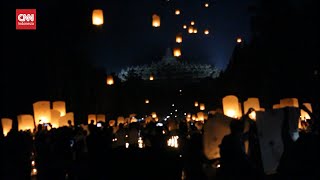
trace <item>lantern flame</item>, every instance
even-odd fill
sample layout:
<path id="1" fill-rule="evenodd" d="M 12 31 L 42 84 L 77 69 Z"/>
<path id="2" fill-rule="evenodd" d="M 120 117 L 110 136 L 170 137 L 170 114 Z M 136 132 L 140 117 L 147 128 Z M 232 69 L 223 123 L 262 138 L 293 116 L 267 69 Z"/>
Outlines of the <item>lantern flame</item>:
<path id="1" fill-rule="evenodd" d="M 92 21 L 93 25 L 102 25 L 104 22 L 103 15 L 103 11 L 100 9 L 95 9 L 94 11 L 93 9 L 92 17 Z"/>

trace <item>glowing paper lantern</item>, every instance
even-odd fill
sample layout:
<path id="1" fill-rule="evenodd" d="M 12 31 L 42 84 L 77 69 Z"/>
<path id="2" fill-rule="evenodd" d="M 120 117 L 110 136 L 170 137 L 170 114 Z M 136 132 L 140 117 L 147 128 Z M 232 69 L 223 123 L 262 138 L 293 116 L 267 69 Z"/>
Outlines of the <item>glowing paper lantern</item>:
<path id="1" fill-rule="evenodd" d="M 240 37 L 236 39 L 237 44 L 238 43 L 241 43 L 242 41 L 242 39 Z"/>
<path id="2" fill-rule="evenodd" d="M 97 122 L 106 122 L 106 118 L 105 114 L 97 114 Z"/>
<path id="3" fill-rule="evenodd" d="M 147 98 L 145 101 L 146 104 L 149 104 L 150 102 Z"/>
<path id="4" fill-rule="evenodd" d="M 182 36 L 181 35 L 177 35 L 176 38 L 176 43 L 182 43 Z"/>
<path id="5" fill-rule="evenodd" d="M 157 116 L 156 112 L 152 112 L 151 114 L 152 118 L 157 118 Z"/>
<path id="6" fill-rule="evenodd" d="M 116 122 L 115 120 L 110 120 L 109 123 L 110 128 L 111 127 L 115 126 Z"/>
<path id="7" fill-rule="evenodd" d="M 97 118 L 96 114 L 89 114 L 88 117 L 88 124 L 92 123 L 91 122 L 92 119 L 94 124 L 96 124 L 97 120 Z"/>
<path id="8" fill-rule="evenodd" d="M 187 25 L 183 25 L 183 29 L 187 29 Z"/>
<path id="9" fill-rule="evenodd" d="M 178 15 L 180 15 L 180 10 L 178 8 L 176 11 L 175 9 L 175 14 Z"/>
<path id="10" fill-rule="evenodd" d="M 74 125 L 74 114 L 73 112 L 69 112 L 64 116 L 60 117 L 59 122 L 59 127 L 68 126 L 69 126 L 68 122 L 69 120 L 71 121 L 71 125 Z"/>
<path id="11" fill-rule="evenodd" d="M 197 107 L 199 106 L 199 103 L 196 101 L 195 100 L 194 106 Z"/>
<path id="12" fill-rule="evenodd" d="M 209 30 L 207 29 L 205 29 L 204 32 L 205 35 L 208 35 L 209 34 Z"/>
<path id="13" fill-rule="evenodd" d="M 205 3 L 205 7 L 209 7 L 209 3 Z"/>
<path id="14" fill-rule="evenodd" d="M 112 75 L 108 75 L 106 81 L 107 85 L 113 85 L 114 84 L 114 80 Z"/>
<path id="15" fill-rule="evenodd" d="M 52 109 L 51 110 L 51 124 L 53 128 L 58 128 L 59 126 L 59 120 L 61 116 L 61 114 L 58 110 Z"/>
<path id="16" fill-rule="evenodd" d="M 280 104 L 274 104 L 273 107 L 273 109 L 277 109 L 281 108 Z"/>
<path id="17" fill-rule="evenodd" d="M 63 101 L 56 101 L 52 103 L 53 108 L 51 108 L 60 112 L 60 116 L 64 116 L 66 113 L 66 103 Z"/>
<path id="18" fill-rule="evenodd" d="M 152 26 L 155 27 L 160 27 L 160 16 L 159 16 L 155 14 L 152 16 Z"/>
<path id="19" fill-rule="evenodd" d="M 193 25 L 196 23 L 193 21 L 191 21 L 190 24 Z"/>
<path id="20" fill-rule="evenodd" d="M 149 78 L 150 81 L 154 80 L 154 76 L 151 74 Z"/>
<path id="21" fill-rule="evenodd" d="M 204 103 L 200 103 L 200 110 L 205 110 L 205 104 Z"/>
<path id="22" fill-rule="evenodd" d="M 298 99 L 296 98 L 283 98 L 285 99 L 281 99 L 280 102 L 280 106 L 281 108 L 288 107 L 294 107 L 299 108 L 299 106 Z"/>
<path id="23" fill-rule="evenodd" d="M 37 126 L 38 124 L 49 123 L 51 122 L 51 116 L 50 101 L 39 101 L 33 104 L 34 117 L 36 125 Z"/>
<path id="24" fill-rule="evenodd" d="M 204 112 L 198 112 L 197 115 L 197 120 L 200 121 L 204 121 L 205 117 L 205 116 Z"/>
<path id="25" fill-rule="evenodd" d="M 257 111 L 261 110 L 260 109 L 260 105 L 259 100 L 258 98 L 250 97 L 252 98 L 248 98 L 243 104 L 244 108 L 244 113 L 247 113 L 250 107 L 251 108 L 252 108 L 256 110 Z"/>
<path id="26" fill-rule="evenodd" d="M 223 109 L 224 115 L 228 116 L 229 117 L 236 118 L 240 117 L 239 115 L 241 111 L 240 112 L 238 98 L 236 96 L 232 95 L 228 95 L 224 97 L 223 97 L 222 101 L 223 105 Z"/>
<path id="27" fill-rule="evenodd" d="M 3 131 L 4 136 L 8 136 L 7 135 L 10 131 L 12 128 L 12 119 L 8 118 L 1 118 L 1 120 Z"/>
<path id="28" fill-rule="evenodd" d="M 121 124 L 125 124 L 125 118 L 121 116 L 120 115 L 117 119 L 117 123 L 118 125 Z"/>
<path id="29" fill-rule="evenodd" d="M 102 25 L 104 23 L 103 12 L 101 9 L 95 9 L 94 11 L 93 9 L 92 16 L 92 24 L 95 25 Z"/>
<path id="30" fill-rule="evenodd" d="M 174 48 L 173 53 L 175 57 L 180 57 L 181 56 L 181 52 L 180 48 Z"/>
<path id="31" fill-rule="evenodd" d="M 20 130 L 24 131 L 29 130 L 33 131 L 35 127 L 34 126 L 34 119 L 32 115 L 26 114 L 22 114 L 17 116 L 18 122 L 18 128 L 19 132 Z"/>
<path id="32" fill-rule="evenodd" d="M 193 33 L 196 34 L 198 32 L 197 29 L 193 29 Z"/>
<path id="33" fill-rule="evenodd" d="M 194 29 L 191 25 L 188 29 L 188 33 L 191 34 L 194 32 Z"/>
<path id="34" fill-rule="evenodd" d="M 308 113 L 302 109 L 300 110 L 301 120 L 304 120 L 311 119 Z M 305 105 L 307 109 L 311 112 L 312 112 L 312 107 L 310 103 L 303 103 L 304 107 Z"/>

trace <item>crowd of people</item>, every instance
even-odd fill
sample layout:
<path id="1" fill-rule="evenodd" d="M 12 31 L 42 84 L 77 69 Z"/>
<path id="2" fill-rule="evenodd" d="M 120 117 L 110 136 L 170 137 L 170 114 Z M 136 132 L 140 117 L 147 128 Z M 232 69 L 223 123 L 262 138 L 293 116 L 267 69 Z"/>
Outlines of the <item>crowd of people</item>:
<path id="1" fill-rule="evenodd" d="M 319 178 L 320 163 L 319 134 L 315 132 L 301 132 L 298 140 L 294 141 L 287 136 L 288 122 L 284 121 L 282 129 L 283 133 L 284 151 L 280 161 L 277 174 L 267 175 L 263 172 L 258 134 L 255 122 L 248 117 L 249 112 L 239 120 L 233 120 L 230 124 L 231 133 L 223 137 L 220 146 L 220 158 L 212 160 L 206 158 L 203 149 L 203 128 L 195 123 L 182 120 L 169 120 L 161 125 L 154 121 L 148 123 L 142 122 L 135 122 L 128 124 L 119 124 L 111 127 L 108 123 L 102 123 L 100 127 L 92 121 L 86 128 L 80 125 L 48 129 L 47 125 L 39 124 L 36 131 L 17 131 L 12 129 L 7 136 L 0 139 L 1 169 L 0 179 L 8 180 L 21 179 L 30 179 L 30 172 L 32 172 L 31 160 L 34 160 L 37 171 L 34 176 L 39 180 L 81 180 L 92 179 L 96 180 L 109 179 L 176 179 L 206 180 L 210 177 L 216 179 L 237 179 L 243 177 L 247 179 L 291 179 L 301 177 L 311 179 Z M 168 140 L 174 136 L 180 137 L 177 140 L 178 147 L 168 147 Z M 249 141 L 249 151 L 245 152 L 244 143 L 245 139 Z M 244 125 L 247 121 L 250 125 L 249 130 L 244 131 Z M 208 176 L 208 170 L 213 172 L 214 176 Z M 170 127 L 170 122 L 177 125 Z M 209 115 L 209 119 L 213 116 Z"/>

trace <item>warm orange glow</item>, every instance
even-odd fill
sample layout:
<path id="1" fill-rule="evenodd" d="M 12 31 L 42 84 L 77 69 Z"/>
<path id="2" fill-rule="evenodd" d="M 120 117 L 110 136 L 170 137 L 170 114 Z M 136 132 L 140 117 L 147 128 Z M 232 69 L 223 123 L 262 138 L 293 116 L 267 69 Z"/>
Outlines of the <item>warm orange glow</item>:
<path id="1" fill-rule="evenodd" d="M 182 41 L 182 36 L 181 35 L 177 35 L 176 38 L 176 43 L 181 43 Z"/>
<path id="2" fill-rule="evenodd" d="M 223 107 L 223 111 L 225 115 L 229 117 L 236 118 L 241 117 L 242 114 L 241 111 L 239 104 L 238 98 L 236 96 L 232 95 L 227 95 L 222 99 Z"/>
<path id="3" fill-rule="evenodd" d="M 106 115 L 104 114 L 97 114 L 97 122 L 106 122 Z"/>
<path id="4" fill-rule="evenodd" d="M 58 128 L 59 126 L 59 120 L 61 116 L 60 114 L 61 114 L 58 110 L 52 109 L 51 110 L 51 124 L 53 128 Z"/>
<path id="5" fill-rule="evenodd" d="M 274 104 L 273 107 L 273 109 L 277 109 L 281 108 L 280 104 Z"/>
<path id="6" fill-rule="evenodd" d="M 236 41 L 238 42 L 236 43 L 241 43 L 242 41 L 243 40 L 239 37 L 239 39 L 238 37 Z"/>
<path id="7" fill-rule="evenodd" d="M 209 3 L 205 3 L 205 7 L 209 7 Z"/>
<path id="8" fill-rule="evenodd" d="M 51 108 L 60 112 L 60 116 L 64 116 L 66 113 L 66 103 L 63 101 L 56 101 L 52 103 L 53 108 Z"/>
<path id="9" fill-rule="evenodd" d="M 69 112 L 64 116 L 60 117 L 59 122 L 59 127 L 68 126 L 69 126 L 68 122 L 69 120 L 71 121 L 71 125 L 74 125 L 74 114 L 73 112 Z"/>
<path id="10" fill-rule="evenodd" d="M 1 118 L 1 120 L 3 131 L 4 136 L 8 136 L 7 135 L 10 131 L 12 128 L 12 119 L 8 118 Z"/>
<path id="11" fill-rule="evenodd" d="M 21 129 L 22 131 L 29 130 L 33 131 L 34 127 L 34 120 L 32 115 L 24 114 L 19 115 L 17 116 L 18 122 L 18 128 L 19 132 Z"/>
<path id="12" fill-rule="evenodd" d="M 113 85 L 114 84 L 114 80 L 112 76 L 113 75 L 108 75 L 106 81 L 107 85 Z"/>
<path id="13" fill-rule="evenodd" d="M 188 29 L 188 33 L 190 34 L 193 33 L 194 30 L 192 26 L 191 25 Z"/>
<path id="14" fill-rule="evenodd" d="M 93 120 L 93 124 L 96 124 L 97 120 L 97 118 L 96 114 L 89 114 L 88 117 L 88 124 L 91 124 L 91 120 Z"/>
<path id="15" fill-rule="evenodd" d="M 198 32 L 197 29 L 194 29 L 193 32 L 194 33 L 196 34 Z"/>
<path id="16" fill-rule="evenodd" d="M 187 29 L 187 25 L 183 25 L 183 29 Z"/>
<path id="17" fill-rule="evenodd" d="M 175 57 L 180 57 L 181 56 L 181 52 L 180 48 L 174 48 L 174 49 L 173 53 Z"/>
<path id="18" fill-rule="evenodd" d="M 208 35 L 209 34 L 209 30 L 207 28 L 205 31 L 204 29 L 204 34 Z"/>
<path id="19" fill-rule="evenodd" d="M 116 122 L 115 120 L 110 120 L 109 123 L 110 128 L 111 127 L 115 126 Z"/>
<path id="20" fill-rule="evenodd" d="M 252 108 L 256 111 L 260 111 L 261 110 L 260 107 L 259 99 L 258 98 L 250 97 L 252 98 L 248 98 L 243 104 L 244 108 L 244 113 L 247 113 L 250 108 Z M 255 120 L 255 116 L 254 114 L 254 118 L 249 117 L 254 120 Z"/>
<path id="21" fill-rule="evenodd" d="M 175 14 L 178 15 L 180 15 L 180 10 L 178 8 L 176 11 L 175 9 Z"/>
<path id="22" fill-rule="evenodd" d="M 205 110 L 205 104 L 204 103 L 200 103 L 200 110 Z"/>
<path id="23" fill-rule="evenodd" d="M 283 98 L 285 99 L 281 99 L 280 102 L 280 106 L 281 108 L 286 107 L 294 107 L 299 108 L 299 106 L 298 99 L 296 98 Z"/>
<path id="24" fill-rule="evenodd" d="M 305 111 L 301 109 L 300 112 L 301 118 L 302 120 L 311 119 L 309 114 Z M 312 112 L 312 107 L 310 103 L 303 103 L 303 105 L 305 105 L 307 109 L 311 112 Z"/>
<path id="25" fill-rule="evenodd" d="M 145 101 L 146 104 L 149 104 L 149 100 L 147 98 Z"/>
<path id="26" fill-rule="evenodd" d="M 150 81 L 154 80 L 154 76 L 152 75 L 150 75 L 149 79 Z"/>
<path id="27" fill-rule="evenodd" d="M 155 27 L 160 27 L 160 16 L 159 16 L 155 14 L 152 16 L 152 26 Z"/>
<path id="28" fill-rule="evenodd" d="M 195 100 L 194 106 L 197 107 L 199 106 L 199 103 L 196 101 Z"/>
<path id="29" fill-rule="evenodd" d="M 92 16 L 92 24 L 95 25 L 102 25 L 104 23 L 103 12 L 101 9 L 95 9 L 94 11 L 93 9 Z"/>
<path id="30" fill-rule="evenodd" d="M 151 114 L 152 118 L 157 118 L 157 116 L 156 112 L 152 112 Z"/>
<path id="31" fill-rule="evenodd" d="M 193 25 L 196 23 L 193 21 L 191 21 L 190 24 Z"/>
<path id="32" fill-rule="evenodd" d="M 38 124 L 49 123 L 51 122 L 51 116 L 50 101 L 39 101 L 33 104 L 34 117 L 36 125 L 37 126 Z"/>

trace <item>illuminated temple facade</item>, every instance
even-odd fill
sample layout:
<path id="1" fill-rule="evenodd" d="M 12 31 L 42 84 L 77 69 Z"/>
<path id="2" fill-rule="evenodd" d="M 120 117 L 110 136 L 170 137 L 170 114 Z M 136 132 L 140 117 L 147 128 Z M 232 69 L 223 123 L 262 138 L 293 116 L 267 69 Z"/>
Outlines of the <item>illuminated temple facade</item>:
<path id="1" fill-rule="evenodd" d="M 127 67 L 126 69 L 122 69 L 118 75 L 121 81 L 125 81 L 132 77 L 140 78 L 144 80 L 149 80 L 151 76 L 154 80 L 175 79 L 192 79 L 213 78 L 217 78 L 220 72 L 217 68 L 211 65 L 207 64 L 194 64 L 180 61 L 174 57 L 170 48 L 168 48 L 164 57 L 158 62 L 153 63 L 149 65 L 143 65 L 139 66 Z"/>

